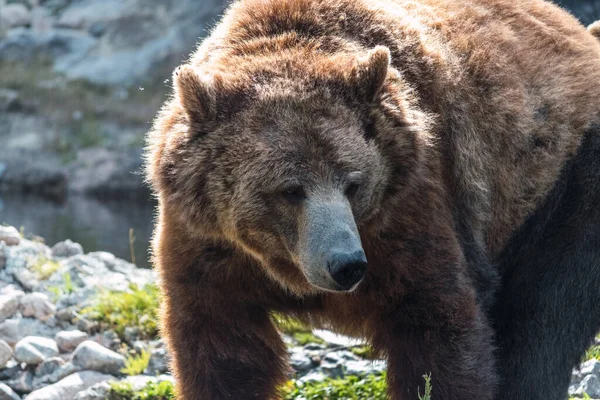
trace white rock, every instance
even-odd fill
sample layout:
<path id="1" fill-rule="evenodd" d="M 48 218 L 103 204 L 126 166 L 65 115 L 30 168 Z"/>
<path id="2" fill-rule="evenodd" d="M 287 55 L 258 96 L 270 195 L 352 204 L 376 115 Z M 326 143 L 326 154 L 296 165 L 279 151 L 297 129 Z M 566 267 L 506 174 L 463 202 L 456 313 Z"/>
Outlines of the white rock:
<path id="1" fill-rule="evenodd" d="M 135 376 L 129 376 L 122 381 L 125 382 L 135 391 L 140 391 L 145 387 L 151 382 L 157 382 L 158 380 L 156 377 L 152 376 L 140 375 Z"/>
<path id="2" fill-rule="evenodd" d="M 15 347 L 14 355 L 16 360 L 23 363 L 36 365 L 42 362 L 47 358 L 58 356 L 58 348 L 55 342 L 51 339 L 35 336 L 28 336 L 18 342 Z"/>
<path id="3" fill-rule="evenodd" d="M 11 379 L 20 371 L 21 371 L 21 367 L 19 363 L 13 358 L 7 362 L 4 368 L 0 369 L 0 379 L 1 381 L 5 381 Z"/>
<path id="4" fill-rule="evenodd" d="M 24 288 L 28 290 L 34 290 L 40 285 L 34 273 L 25 268 L 20 268 L 13 271 L 13 275 L 17 282 Z"/>
<path id="5" fill-rule="evenodd" d="M 0 340 L 0 368 L 4 368 L 9 360 L 12 358 L 13 353 L 12 348 L 5 342 L 6 341 Z"/>
<path id="6" fill-rule="evenodd" d="M 356 346 L 364 344 L 364 342 L 358 339 L 353 338 L 346 336 L 337 334 L 333 332 L 326 330 L 318 329 L 313 330 L 313 334 L 328 343 L 347 347 Z"/>
<path id="7" fill-rule="evenodd" d="M 118 0 L 105 0 L 93 2 L 74 2 L 63 11 L 57 23 L 58 26 L 74 29 L 79 29 L 86 28 L 97 22 L 104 22 L 118 19 L 134 12 L 130 3 Z"/>
<path id="8" fill-rule="evenodd" d="M 383 372 L 386 368 L 386 362 L 379 360 L 372 361 L 366 360 L 362 360 L 358 361 L 348 361 L 343 364 L 344 372 L 345 375 L 368 375 L 374 373 L 379 373 Z"/>
<path id="9" fill-rule="evenodd" d="M 60 351 L 67 353 L 72 352 L 80 344 L 88 339 L 88 334 L 79 330 L 74 330 L 70 331 L 61 331 L 55 336 L 55 340 L 57 344 Z"/>
<path id="10" fill-rule="evenodd" d="M 83 254 L 83 250 L 82 246 L 78 243 L 73 242 L 69 239 L 58 243 L 53 246 L 51 250 L 53 258 L 65 258 L 77 255 Z"/>
<path id="11" fill-rule="evenodd" d="M 48 296 L 42 293 L 37 292 L 23 295 L 20 300 L 20 311 L 24 317 L 33 317 L 42 320 L 46 320 L 56 312 L 56 307 L 49 300 Z"/>
<path id="12" fill-rule="evenodd" d="M 40 6 L 36 6 L 31 9 L 31 30 L 38 32 L 47 32 L 51 30 L 54 24 L 55 20 L 52 16 L 49 10 L 45 7 Z M 39 1 L 37 0 L 31 0 L 34 1 Z"/>
<path id="13" fill-rule="evenodd" d="M 300 383 L 317 382 L 321 382 L 328 378 L 327 377 L 327 376 L 321 372 L 316 371 L 318 372 L 311 372 L 306 375 L 298 380 Z"/>
<path id="14" fill-rule="evenodd" d="M 35 377 L 42 377 L 47 376 L 53 374 L 63 366 L 66 362 L 60 357 L 50 357 L 45 360 L 41 364 L 36 367 L 35 372 Z"/>
<path id="15" fill-rule="evenodd" d="M 591 359 L 581 364 L 578 369 L 575 369 L 573 379 L 576 383 L 580 383 L 586 376 L 590 375 L 594 375 L 600 378 L 600 362 L 596 359 Z"/>
<path id="16" fill-rule="evenodd" d="M 98 343 L 90 340 L 87 340 L 80 344 L 73 352 L 71 362 L 85 370 L 92 370 L 116 375 L 120 374 L 121 369 L 125 366 L 125 358 L 121 355 L 104 347 Z"/>
<path id="17" fill-rule="evenodd" d="M 309 370 L 312 366 L 312 360 L 300 349 L 300 351 L 291 351 L 289 362 L 292 367 L 295 371 L 300 372 L 304 372 Z"/>
<path id="18" fill-rule="evenodd" d="M 6 341 L 9 345 L 14 346 L 18 341 L 27 336 L 37 336 L 52 337 L 60 330 L 47 325 L 39 320 L 28 318 L 12 318 L 0 323 L 0 340 Z"/>
<path id="19" fill-rule="evenodd" d="M 20 244 L 21 236 L 17 229 L 11 226 L 0 226 L 0 242 L 5 242 L 9 246 L 14 246 Z M 1 25 L 1 20 L 0 23 Z"/>
<path id="20" fill-rule="evenodd" d="M 8 293 L 6 294 L 0 295 L 0 323 L 7 319 L 12 317 L 16 312 L 18 310 L 19 302 L 20 297 L 23 296 L 23 292 L 19 291 L 19 292 Z"/>
<path id="21" fill-rule="evenodd" d="M 77 288 L 101 288 L 109 290 L 127 291 L 132 283 L 141 287 L 154 281 L 153 271 L 134 267 L 134 265 L 121 260 L 107 260 L 103 253 L 90 253 L 85 255 L 78 255 L 64 259 L 60 261 L 61 268 L 60 273 L 53 274 L 42 286 L 54 286 L 63 284 L 64 274 L 68 273 L 71 279 L 72 284 Z"/>
<path id="22" fill-rule="evenodd" d="M 12 284 L 9 285 L 5 287 L 3 287 L 0 291 L 0 295 L 3 296 L 15 296 L 19 298 L 25 293 L 16 286 Z"/>
<path id="23" fill-rule="evenodd" d="M 30 393 L 33 389 L 32 385 L 33 375 L 32 371 L 28 370 L 21 370 L 14 375 L 11 379 L 5 382 L 10 388 L 17 392 L 22 393 Z"/>
<path id="24" fill-rule="evenodd" d="M 168 372 L 168 354 L 166 348 L 156 348 L 151 351 L 151 357 L 147 366 L 145 372 L 150 375 L 154 375 Z"/>
<path id="25" fill-rule="evenodd" d="M 48 370 L 51 368 L 43 368 L 45 364 L 41 364 L 36 370 L 36 376 L 34 377 L 32 385 L 34 390 L 40 389 L 49 385 L 53 384 L 74 373 L 82 371 L 81 367 L 75 366 L 71 362 L 67 362 L 50 371 Z M 47 370 L 45 371 L 39 371 L 42 372 L 50 372 L 45 375 L 38 374 L 38 369 Z M 54 366 L 55 366 L 61 362 L 53 362 Z M 45 361 L 53 360 L 57 359 L 56 357 Z"/>
<path id="26" fill-rule="evenodd" d="M 25 400 L 73 400 L 78 393 L 83 391 L 95 384 L 106 381 L 114 380 L 114 377 L 93 371 L 83 371 L 71 375 L 54 384 L 32 392 Z"/>
<path id="27" fill-rule="evenodd" d="M 577 389 L 573 394 L 573 396 L 578 397 L 583 397 L 585 393 L 592 398 L 596 398 L 600 397 L 600 380 L 597 376 L 593 375 L 588 375 L 582 380 Z"/>
<path id="28" fill-rule="evenodd" d="M 102 382 L 94 385 L 83 391 L 78 393 L 73 400 L 104 400 L 108 399 L 111 390 L 111 386 L 109 382 Z"/>
<path id="29" fill-rule="evenodd" d="M 29 11 L 25 5 L 18 3 L 12 3 L 0 7 L 0 26 L 6 26 L 10 27 L 25 26 L 30 24 L 31 20 L 31 16 Z"/>
<path id="30" fill-rule="evenodd" d="M 29 365 L 36 365 L 44 361 L 44 355 L 38 350 L 30 344 L 21 344 L 20 346 L 18 343 L 16 348 L 15 346 L 15 359 L 21 363 L 25 363 Z"/>
<path id="31" fill-rule="evenodd" d="M 10 387 L 3 383 L 0 383 L 0 400 L 21 400 L 21 399 Z"/>

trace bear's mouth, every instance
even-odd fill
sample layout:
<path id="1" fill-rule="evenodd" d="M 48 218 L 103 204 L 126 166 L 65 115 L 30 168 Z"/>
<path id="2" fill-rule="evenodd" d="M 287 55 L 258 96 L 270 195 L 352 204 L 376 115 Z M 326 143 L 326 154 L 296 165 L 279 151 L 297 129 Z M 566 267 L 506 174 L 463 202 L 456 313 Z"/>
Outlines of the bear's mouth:
<path id="1" fill-rule="evenodd" d="M 365 277 L 367 269 L 366 258 L 362 249 L 354 254 L 343 254 L 337 262 L 329 262 L 326 267 L 308 268 L 302 268 L 305 276 L 308 282 L 315 287 L 326 291 L 339 292 L 351 292 L 356 289 Z"/>
<path id="2" fill-rule="evenodd" d="M 307 277 L 308 282 L 313 286 L 317 288 L 325 291 L 341 293 L 345 292 L 348 293 L 353 291 L 357 288 L 364 278 L 364 274 L 360 275 L 356 274 L 353 279 L 353 283 L 344 285 L 342 285 L 335 281 L 331 278 L 320 278 L 316 279 Z"/>

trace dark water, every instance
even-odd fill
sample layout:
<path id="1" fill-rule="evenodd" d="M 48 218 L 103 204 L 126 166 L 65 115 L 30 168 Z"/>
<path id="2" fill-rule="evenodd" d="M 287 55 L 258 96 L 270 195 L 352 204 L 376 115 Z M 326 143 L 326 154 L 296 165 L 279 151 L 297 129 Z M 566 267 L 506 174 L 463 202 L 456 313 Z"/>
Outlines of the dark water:
<path id="1" fill-rule="evenodd" d="M 43 237 L 46 243 L 51 246 L 58 242 L 68 238 L 81 244 L 85 252 L 98 251 L 107 251 L 132 262 L 129 231 L 133 227 L 134 238 L 133 248 L 136 264 L 141 267 L 149 267 L 148 256 L 149 241 L 152 233 L 154 208 L 155 204 L 149 200 L 148 202 L 137 202 L 125 200 L 113 201 L 102 201 L 85 197 L 71 196 L 61 203 L 31 196 L 9 196 L 0 194 L 0 224 L 7 224 L 24 229 L 25 233 Z"/>

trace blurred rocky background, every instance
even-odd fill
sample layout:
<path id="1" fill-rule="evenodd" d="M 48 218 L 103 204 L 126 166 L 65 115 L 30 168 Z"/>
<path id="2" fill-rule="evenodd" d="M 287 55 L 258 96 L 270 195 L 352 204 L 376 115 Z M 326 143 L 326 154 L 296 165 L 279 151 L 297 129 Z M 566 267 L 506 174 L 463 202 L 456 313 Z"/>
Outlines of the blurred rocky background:
<path id="1" fill-rule="evenodd" d="M 171 70 L 186 58 L 198 40 L 206 35 L 226 6 L 227 0 L 0 0 L 0 223 L 9 223 L 44 236 L 51 245 L 67 236 L 86 244 L 88 250 L 109 250 L 124 258 L 129 252 L 129 228 L 134 228 L 140 253 L 138 263 L 145 264 L 144 254 L 152 221 L 152 202 L 140 172 L 143 137 L 168 90 Z M 561 4 L 570 9 L 586 24 L 600 17 L 600 0 L 563 0 Z"/>
<path id="2" fill-rule="evenodd" d="M 145 264 L 145 252 L 152 221 L 152 206 L 148 190 L 143 184 L 141 168 L 143 137 L 168 90 L 171 72 L 175 66 L 185 60 L 197 41 L 207 33 L 224 9 L 225 0 L 0 0 L 0 222 L 23 226 L 27 231 L 45 235 L 46 240 L 52 244 L 67 236 L 88 244 L 88 250 L 101 249 L 112 251 L 124 258 L 129 252 L 129 228 L 134 228 L 140 253 L 138 263 Z"/>
<path id="3" fill-rule="evenodd" d="M 104 197 L 139 197 L 145 191 L 138 173 L 143 135 L 164 98 L 172 69 L 187 57 L 199 37 L 203 36 L 222 11 L 225 1 L 218 0 L 0 0 L 0 159 L 3 163 L 0 184 L 4 190 L 39 193 L 59 197 L 67 192 L 91 194 Z"/>

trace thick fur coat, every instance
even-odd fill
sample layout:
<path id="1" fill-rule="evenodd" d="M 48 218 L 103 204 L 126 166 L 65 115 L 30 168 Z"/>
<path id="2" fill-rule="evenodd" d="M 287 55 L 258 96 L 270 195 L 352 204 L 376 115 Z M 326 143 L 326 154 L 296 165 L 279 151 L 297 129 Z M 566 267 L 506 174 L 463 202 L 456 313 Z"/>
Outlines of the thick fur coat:
<path id="1" fill-rule="evenodd" d="M 600 114 L 600 43 L 568 13 L 545 1 L 480 0 L 469 2 L 454 0 L 243 0 L 235 3 L 187 62 L 174 73 L 174 93 L 159 114 L 148 137 L 147 175 L 159 199 L 159 215 L 153 249 L 163 295 L 162 330 L 172 354 L 180 399 L 274 399 L 286 372 L 286 349 L 268 315 L 273 311 L 292 314 L 309 322 L 368 340 L 388 361 L 391 399 L 415 399 L 424 374 L 431 373 L 435 400 L 534 399 L 546 380 L 561 381 L 545 399 L 565 397 L 564 376 L 591 334 L 564 333 L 579 343 L 545 368 L 520 358 L 519 353 L 539 345 L 525 339 L 532 329 L 563 332 L 558 321 L 527 313 L 527 303 L 511 314 L 504 306 L 517 298 L 509 278 L 516 267 L 514 256 L 530 239 L 513 240 L 532 221 L 541 230 L 560 215 L 561 206 L 583 211 L 568 218 L 585 223 L 598 223 L 593 204 L 594 183 L 572 203 L 563 203 L 565 190 L 585 172 L 587 181 L 600 176 L 592 161 L 599 132 Z M 369 266 L 363 279 L 352 292 L 326 290 L 307 260 L 315 260 L 309 205 L 342 205 L 350 210 Z M 566 266 L 557 261 L 528 266 L 517 287 L 551 296 L 557 293 L 536 284 L 540 273 L 555 277 L 547 286 L 557 285 Z M 593 288 L 588 297 L 564 309 L 567 314 L 600 296 Z M 582 240 L 575 226 L 563 245 Z M 598 264 L 594 255 L 587 257 L 586 271 Z M 327 227 L 319 227 L 319 238 L 326 240 Z M 587 329 L 598 328 L 600 314 Z M 550 245 L 541 241 L 539 254 Z M 525 384 L 513 381 L 517 373 Z"/>

